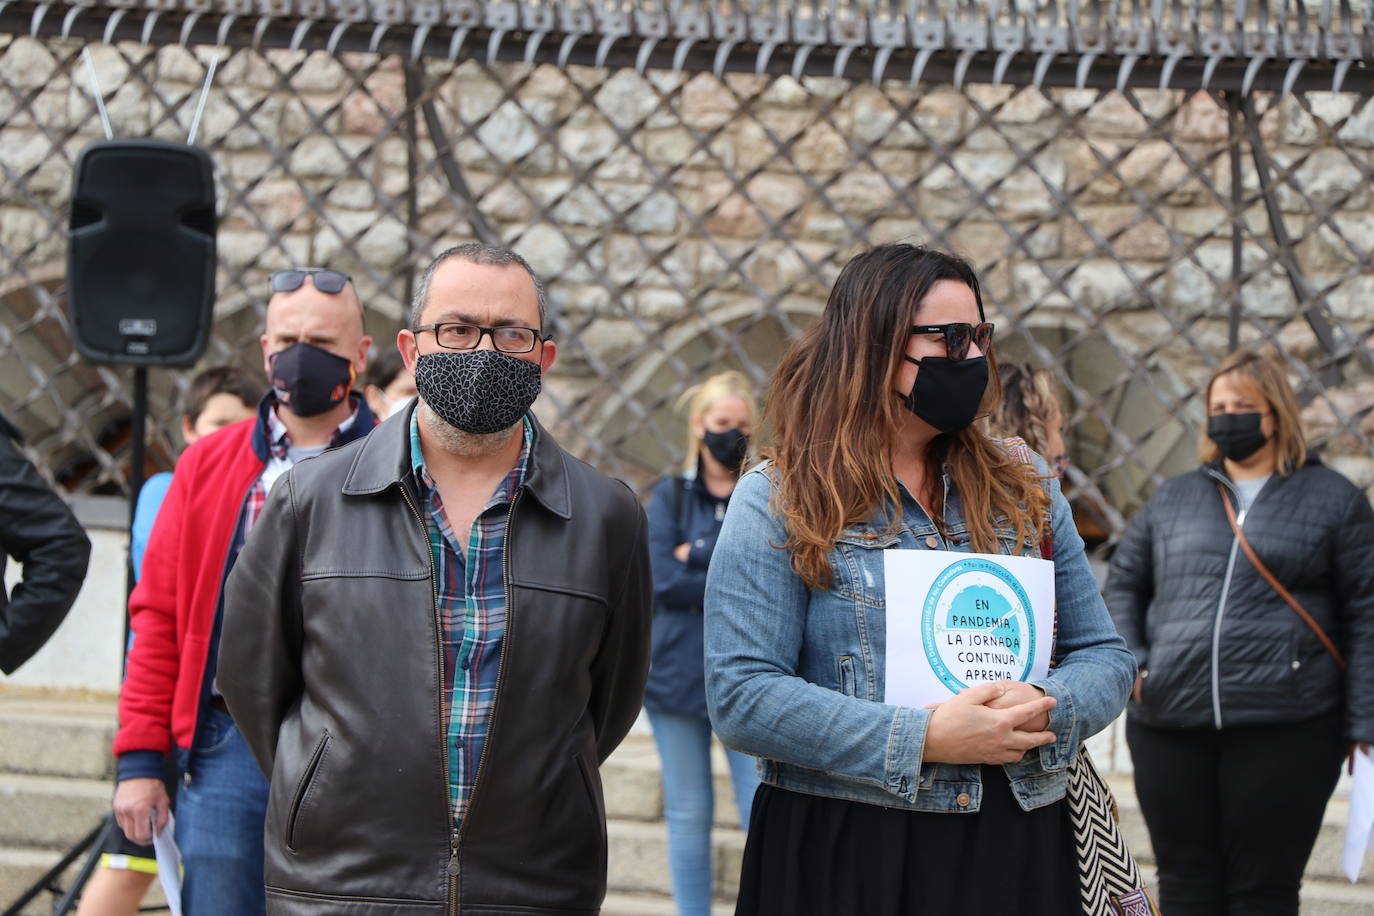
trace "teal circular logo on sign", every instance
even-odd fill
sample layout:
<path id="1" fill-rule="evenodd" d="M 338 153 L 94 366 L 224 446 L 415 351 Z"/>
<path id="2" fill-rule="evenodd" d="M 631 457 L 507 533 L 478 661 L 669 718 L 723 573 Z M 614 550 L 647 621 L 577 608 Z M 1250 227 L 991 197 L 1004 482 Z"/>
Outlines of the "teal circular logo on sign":
<path id="1" fill-rule="evenodd" d="M 1035 619 L 1031 603 L 1021 583 L 1000 564 L 978 557 L 955 561 L 937 576 L 922 607 L 921 630 L 926 657 L 938 679 L 954 694 L 972 684 L 1003 680 L 1026 680 L 1034 663 L 1036 642 Z"/>

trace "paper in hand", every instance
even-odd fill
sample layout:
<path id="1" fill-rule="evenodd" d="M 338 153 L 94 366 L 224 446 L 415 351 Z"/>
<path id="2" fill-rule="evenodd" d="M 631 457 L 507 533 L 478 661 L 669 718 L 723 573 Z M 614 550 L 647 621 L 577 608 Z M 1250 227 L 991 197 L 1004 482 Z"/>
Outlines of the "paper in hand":
<path id="1" fill-rule="evenodd" d="M 1374 763 L 1369 753 L 1357 748 L 1353 756 L 1354 768 L 1343 855 L 1344 871 L 1352 884 L 1358 881 L 1362 865 L 1374 827 Z"/>
<path id="2" fill-rule="evenodd" d="M 181 893 L 182 859 L 174 838 L 174 815 L 169 812 L 167 823 L 159 834 L 157 827 L 157 813 L 155 809 L 150 815 L 153 831 L 153 843 L 158 869 L 158 876 L 172 916 L 182 916 Z"/>

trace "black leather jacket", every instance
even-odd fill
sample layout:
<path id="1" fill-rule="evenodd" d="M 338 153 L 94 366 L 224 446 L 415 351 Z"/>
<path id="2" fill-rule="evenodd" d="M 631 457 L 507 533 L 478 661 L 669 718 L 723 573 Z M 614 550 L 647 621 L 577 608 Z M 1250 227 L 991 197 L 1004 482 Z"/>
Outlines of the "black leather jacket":
<path id="1" fill-rule="evenodd" d="M 507 620 L 490 730 L 461 832 L 453 836 L 444 758 L 445 737 L 430 551 L 412 480 L 407 410 L 359 441 L 298 464 L 275 487 L 227 582 L 218 682 L 232 714 L 272 785 L 266 824 L 266 874 L 269 913 L 280 914 L 597 914 L 606 889 L 605 810 L 598 768 L 629 730 L 639 712 L 648 664 L 651 594 L 644 513 L 629 488 L 566 454 L 538 424 L 527 480 L 513 502 L 506 538 Z"/>
<path id="2" fill-rule="evenodd" d="M 1128 705 L 1129 712 L 1151 726 L 1204 727 L 1295 722 L 1344 706 L 1347 739 L 1374 742 L 1374 514 L 1365 495 L 1341 475 L 1311 459 L 1286 479 L 1276 474 L 1267 481 L 1243 519 L 1244 534 L 1262 561 L 1335 642 L 1350 666 L 1343 674 L 1317 637 L 1252 566 L 1238 545 L 1226 518 L 1217 484 L 1225 486 L 1234 507 L 1240 505 L 1220 465 L 1208 466 L 1166 481 L 1132 522 L 1112 560 L 1104 597 L 1118 628 L 1146 672 L 1140 702 Z"/>
<path id="3" fill-rule="evenodd" d="M 23 578 L 8 596 L 0 585 L 0 670 L 8 676 L 37 652 L 63 621 L 79 592 L 87 570 L 91 542 L 67 505 L 45 482 L 16 445 L 20 434 L 4 418 L 0 418 L 0 578 L 3 574 L 8 555 L 23 564 Z"/>

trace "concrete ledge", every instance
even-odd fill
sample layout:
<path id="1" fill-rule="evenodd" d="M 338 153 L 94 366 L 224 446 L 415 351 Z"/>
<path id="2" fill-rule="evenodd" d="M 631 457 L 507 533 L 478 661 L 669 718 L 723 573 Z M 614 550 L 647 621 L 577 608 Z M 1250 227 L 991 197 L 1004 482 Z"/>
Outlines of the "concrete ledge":
<path id="1" fill-rule="evenodd" d="M 74 495 L 69 500 L 69 504 L 81 525 L 89 530 L 95 529 L 122 532 L 127 533 L 129 526 L 129 501 L 123 497 L 108 496 Z"/>

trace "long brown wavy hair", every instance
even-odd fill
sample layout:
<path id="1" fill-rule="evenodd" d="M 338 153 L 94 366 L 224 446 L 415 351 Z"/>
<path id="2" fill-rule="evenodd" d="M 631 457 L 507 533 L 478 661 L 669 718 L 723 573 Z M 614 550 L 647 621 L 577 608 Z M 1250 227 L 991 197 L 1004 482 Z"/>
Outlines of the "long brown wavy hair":
<path id="1" fill-rule="evenodd" d="M 819 322 L 800 338 L 783 358 L 769 388 L 765 411 L 775 444 L 762 453 L 774 464 L 774 509 L 784 517 L 793 570 L 811 587 L 826 588 L 830 582 L 829 552 L 845 527 L 870 519 L 879 506 L 898 507 L 901 499 L 890 459 L 906 407 L 892 386 L 921 301 L 939 279 L 955 280 L 971 287 L 983 315 L 980 286 L 970 266 L 958 257 L 920 246 L 896 244 L 874 248 L 853 258 L 838 276 Z M 980 407 L 980 419 L 963 431 L 938 435 L 925 451 L 926 479 L 937 482 L 946 469 L 959 496 L 974 551 L 998 553 L 997 525 L 1011 525 L 1019 541 L 1040 535 L 1047 497 L 1036 476 L 986 433 L 983 418 L 996 404 L 1001 394 L 994 361 L 989 353 L 991 383 Z M 901 512 L 890 511 L 889 534 L 900 526 Z M 929 507 L 942 527 L 943 507 Z"/>

